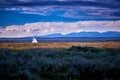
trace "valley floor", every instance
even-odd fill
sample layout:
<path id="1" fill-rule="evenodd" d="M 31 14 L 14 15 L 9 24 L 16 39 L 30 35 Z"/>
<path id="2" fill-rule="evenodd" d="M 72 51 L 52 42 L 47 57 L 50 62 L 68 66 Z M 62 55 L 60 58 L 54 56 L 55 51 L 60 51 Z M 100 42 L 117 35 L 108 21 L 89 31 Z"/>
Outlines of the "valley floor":
<path id="1" fill-rule="evenodd" d="M 45 42 L 41 43 L 43 42 L 39 43 L 0 43 L 0 48 L 15 49 L 16 50 L 17 49 L 18 50 L 25 49 L 40 48 L 55 48 L 59 49 L 60 47 L 60 49 L 63 48 L 69 48 L 73 46 L 85 46 L 90 47 L 105 48 L 113 48 L 120 49 L 120 41 L 110 41 L 106 42 Z"/>

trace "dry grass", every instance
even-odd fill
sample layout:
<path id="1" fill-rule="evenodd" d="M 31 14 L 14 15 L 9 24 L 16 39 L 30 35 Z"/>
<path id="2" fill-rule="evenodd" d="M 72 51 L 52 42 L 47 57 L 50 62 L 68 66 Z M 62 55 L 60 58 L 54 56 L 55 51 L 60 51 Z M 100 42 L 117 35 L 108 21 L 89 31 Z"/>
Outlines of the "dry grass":
<path id="1" fill-rule="evenodd" d="M 115 42 L 112 41 L 108 42 L 52 42 L 38 43 L 0 43 L 0 48 L 5 48 L 17 50 L 15 49 L 23 49 L 38 48 L 70 48 L 72 46 L 86 46 L 91 47 L 106 48 L 116 48 L 120 49 L 120 41 L 113 41 Z"/>

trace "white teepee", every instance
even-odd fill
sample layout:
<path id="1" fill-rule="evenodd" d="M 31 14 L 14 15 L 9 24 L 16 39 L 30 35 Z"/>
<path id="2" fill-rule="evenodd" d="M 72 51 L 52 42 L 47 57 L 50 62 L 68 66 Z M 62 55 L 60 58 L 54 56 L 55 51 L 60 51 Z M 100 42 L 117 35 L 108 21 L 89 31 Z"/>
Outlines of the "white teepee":
<path id="1" fill-rule="evenodd" d="M 37 39 L 34 37 L 33 36 L 32 43 L 38 43 Z"/>

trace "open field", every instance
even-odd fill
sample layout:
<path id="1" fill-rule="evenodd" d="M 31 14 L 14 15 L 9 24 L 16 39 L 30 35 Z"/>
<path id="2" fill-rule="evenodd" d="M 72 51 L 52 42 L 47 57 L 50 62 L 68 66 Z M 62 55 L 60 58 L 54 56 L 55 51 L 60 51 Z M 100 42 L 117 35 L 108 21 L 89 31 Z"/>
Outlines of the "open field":
<path id="1" fill-rule="evenodd" d="M 90 47 L 105 48 L 115 48 L 120 49 L 120 41 L 111 41 L 107 42 L 51 42 L 37 43 L 0 43 L 0 48 L 15 49 L 24 49 L 39 48 L 69 48 L 73 46 L 86 46 Z"/>

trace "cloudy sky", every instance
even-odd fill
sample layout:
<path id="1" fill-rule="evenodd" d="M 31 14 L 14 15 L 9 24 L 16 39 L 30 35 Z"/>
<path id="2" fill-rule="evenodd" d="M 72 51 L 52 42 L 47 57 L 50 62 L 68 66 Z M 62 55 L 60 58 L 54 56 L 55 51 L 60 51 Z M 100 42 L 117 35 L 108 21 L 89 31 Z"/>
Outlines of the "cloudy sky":
<path id="1" fill-rule="evenodd" d="M 119 31 L 120 33 L 120 0 L 0 0 L 0 37 L 22 37 L 35 35 L 38 36 L 56 33 L 67 34 L 72 32 L 91 31 L 103 32 L 110 31 Z"/>

